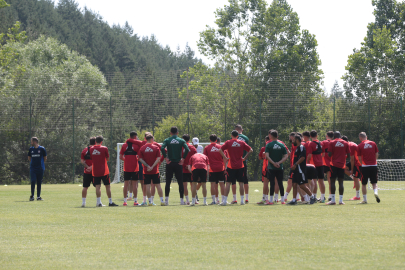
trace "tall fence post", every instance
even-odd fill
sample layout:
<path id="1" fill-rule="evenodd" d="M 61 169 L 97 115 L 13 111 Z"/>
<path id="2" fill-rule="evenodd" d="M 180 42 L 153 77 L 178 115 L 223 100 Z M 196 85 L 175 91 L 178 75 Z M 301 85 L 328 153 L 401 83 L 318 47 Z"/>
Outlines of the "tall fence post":
<path id="1" fill-rule="evenodd" d="M 72 102 L 72 127 L 73 143 L 72 160 L 72 180 L 74 184 L 75 178 L 75 120 L 74 122 L 75 116 L 75 101 L 73 97 Z"/>
<path id="2" fill-rule="evenodd" d="M 335 105 L 336 101 L 336 97 L 334 95 L 333 108 L 333 131 L 336 131 L 336 127 L 335 116 L 336 112 L 335 108 L 336 110 Z"/>
<path id="3" fill-rule="evenodd" d="M 224 143 L 226 141 L 225 137 L 226 139 L 227 124 L 227 101 L 225 97 L 225 116 L 224 114 L 225 118 L 224 120 L 225 124 L 224 135 L 223 139 Z"/>
<path id="4" fill-rule="evenodd" d="M 154 137 L 154 128 L 155 124 L 154 109 L 154 98 L 155 94 L 152 94 L 152 133 Z"/>
<path id="5" fill-rule="evenodd" d="M 31 140 L 32 136 L 31 129 L 32 131 L 32 99 L 30 96 L 30 108 L 29 115 L 30 113 L 29 128 L 29 141 Z"/>
<path id="6" fill-rule="evenodd" d="M 401 95 L 400 100 L 400 107 L 401 111 L 400 115 L 401 119 L 400 125 L 401 133 L 401 145 L 400 150 L 401 148 L 400 157 L 402 160 L 403 156 L 403 147 L 404 143 L 403 132 L 403 99 Z"/>
<path id="7" fill-rule="evenodd" d="M 296 125 L 296 121 L 295 110 L 296 110 L 295 105 L 295 97 L 293 97 L 293 121 L 294 127 L 294 131 L 295 133 L 297 129 Z"/>
<path id="8" fill-rule="evenodd" d="M 110 150 L 111 152 L 114 148 L 113 141 L 113 136 L 112 121 L 112 95 L 110 95 Z"/>
<path id="9" fill-rule="evenodd" d="M 371 118 L 370 103 L 370 97 L 368 97 L 368 136 L 372 135 L 370 134 Z"/>
<path id="10" fill-rule="evenodd" d="M 260 100 L 259 107 L 260 112 L 259 117 L 259 141 L 261 146 L 262 144 L 262 98 L 259 97 L 259 102 Z"/>
<path id="11" fill-rule="evenodd" d="M 189 107 L 189 78 L 188 74 L 189 72 L 189 68 L 187 68 L 187 83 L 186 87 L 187 91 L 187 128 L 188 134 L 190 134 L 190 130 L 189 129 L 190 124 Z"/>

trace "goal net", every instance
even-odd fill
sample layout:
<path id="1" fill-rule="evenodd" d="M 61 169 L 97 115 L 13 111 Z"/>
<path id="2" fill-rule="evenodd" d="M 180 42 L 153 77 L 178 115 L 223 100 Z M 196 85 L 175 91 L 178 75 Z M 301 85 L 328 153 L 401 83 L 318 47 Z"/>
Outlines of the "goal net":
<path id="1" fill-rule="evenodd" d="M 405 159 L 377 159 L 378 171 L 378 188 L 381 190 L 405 190 Z M 370 182 L 368 186 L 372 188 Z"/>
<path id="2" fill-rule="evenodd" d="M 124 182 L 123 169 L 123 161 L 119 159 L 120 153 L 120 151 L 124 143 L 117 143 L 117 152 L 116 169 L 113 182 L 111 183 L 117 183 Z M 165 182 L 166 180 L 166 169 L 165 171 L 166 166 L 166 162 L 164 160 L 160 165 L 159 169 L 161 178 L 160 177 L 161 182 Z M 199 143 L 203 148 L 211 143 L 203 142 L 203 143 Z M 175 176 L 172 181 L 172 182 L 176 182 Z"/>

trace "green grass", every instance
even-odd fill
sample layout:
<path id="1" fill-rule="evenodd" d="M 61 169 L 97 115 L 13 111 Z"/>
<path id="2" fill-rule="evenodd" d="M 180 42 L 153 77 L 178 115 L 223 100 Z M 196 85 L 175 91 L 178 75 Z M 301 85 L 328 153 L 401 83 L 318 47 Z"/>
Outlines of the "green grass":
<path id="1" fill-rule="evenodd" d="M 254 203 L 261 199 L 261 192 L 254 192 L 255 188 L 261 191 L 261 182 L 251 183 L 250 204 L 243 206 L 204 206 L 188 207 L 179 205 L 177 184 L 172 184 L 171 207 L 122 207 L 122 184 L 112 186 L 113 200 L 121 206 L 114 208 L 95 208 L 96 202 L 94 188 L 90 188 L 86 208 L 81 208 L 81 187 L 77 185 L 44 185 L 42 194 L 45 201 L 28 202 L 30 186 L 0 186 L 0 269 L 87 269 L 91 268 L 104 269 L 159 269 L 187 269 L 204 268 L 227 269 L 263 269 L 267 268 L 300 269 L 403 269 L 405 265 L 405 191 L 380 191 L 381 203 L 377 205 L 373 196 L 369 195 L 369 204 L 363 206 L 347 200 L 354 195 L 351 184 L 346 184 L 345 206 L 306 205 L 290 206 L 283 205 L 259 206 Z M 102 186 L 102 200 L 105 205 L 108 201 Z"/>

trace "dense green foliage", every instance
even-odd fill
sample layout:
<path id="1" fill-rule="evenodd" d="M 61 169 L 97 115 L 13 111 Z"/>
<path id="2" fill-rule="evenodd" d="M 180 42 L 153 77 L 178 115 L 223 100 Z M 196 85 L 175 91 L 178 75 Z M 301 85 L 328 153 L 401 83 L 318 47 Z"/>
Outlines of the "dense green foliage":
<path id="1" fill-rule="evenodd" d="M 56 5 L 50 0 L 8 0 L 9 7 L 0 10 L 0 33 L 4 33 L 17 21 L 21 21 L 21 29 L 27 32 L 28 40 L 35 40 L 41 35 L 53 37 L 85 57 L 94 65 L 98 66 L 101 71 L 105 74 L 118 71 L 127 72 L 138 70 L 145 70 L 149 72 L 173 69 L 184 69 L 195 64 L 198 60 L 194 57 L 194 53 L 188 45 L 183 52 L 174 52 L 168 47 L 162 47 L 155 36 L 147 37 L 139 37 L 131 26 L 127 22 L 124 26 L 117 25 L 111 26 L 98 14 L 86 8 L 81 10 L 75 0 L 59 0 Z"/>

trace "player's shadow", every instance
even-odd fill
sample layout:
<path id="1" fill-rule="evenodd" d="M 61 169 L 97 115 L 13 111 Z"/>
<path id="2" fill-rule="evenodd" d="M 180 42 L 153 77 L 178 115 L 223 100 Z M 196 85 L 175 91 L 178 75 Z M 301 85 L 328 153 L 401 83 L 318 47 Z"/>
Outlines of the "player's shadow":
<path id="1" fill-rule="evenodd" d="M 14 202 L 21 203 L 32 203 L 36 201 L 16 201 Z"/>

